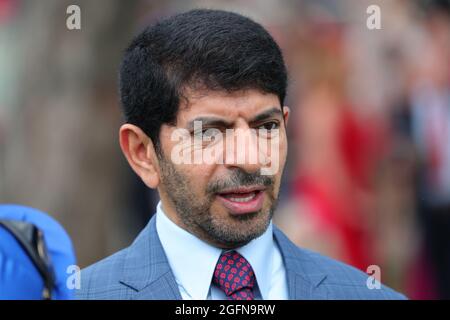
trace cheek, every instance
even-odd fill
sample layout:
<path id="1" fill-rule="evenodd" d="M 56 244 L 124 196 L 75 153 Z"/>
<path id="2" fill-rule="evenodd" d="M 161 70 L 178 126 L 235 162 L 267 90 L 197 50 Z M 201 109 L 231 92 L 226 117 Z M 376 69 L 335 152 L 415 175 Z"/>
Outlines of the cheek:
<path id="1" fill-rule="evenodd" d="M 287 142 L 286 137 L 283 137 L 280 142 L 279 148 L 280 160 L 280 166 L 281 168 L 282 164 L 283 166 L 286 159 L 288 150 L 288 146 Z"/>
<path id="2" fill-rule="evenodd" d="M 281 184 L 282 174 L 283 176 L 284 168 L 286 163 L 288 147 L 285 139 L 284 142 L 280 144 L 279 155 L 279 163 L 278 170 L 275 175 L 275 184 L 274 188 L 275 194 L 278 194 L 279 189 Z"/>
<path id="3" fill-rule="evenodd" d="M 207 186 L 210 181 L 212 174 L 213 170 L 213 166 L 203 165 L 183 165 L 180 169 L 184 172 L 187 179 L 189 179 L 189 183 L 195 193 L 200 194 L 204 194 Z"/>
<path id="4" fill-rule="evenodd" d="M 277 165 L 273 164 L 272 165 L 278 169 L 275 174 L 278 181 L 280 179 L 283 172 L 287 157 L 288 150 L 288 146 L 287 141 L 285 137 L 283 137 L 280 142 L 279 141 L 278 147 L 276 150 L 277 154 L 275 155 L 271 155 L 271 159 L 274 161 L 277 161 Z"/>

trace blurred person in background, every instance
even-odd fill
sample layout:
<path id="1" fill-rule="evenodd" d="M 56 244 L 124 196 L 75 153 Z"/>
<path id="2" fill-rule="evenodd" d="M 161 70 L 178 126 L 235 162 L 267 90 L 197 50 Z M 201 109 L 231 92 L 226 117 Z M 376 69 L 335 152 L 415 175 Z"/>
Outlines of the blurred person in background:
<path id="1" fill-rule="evenodd" d="M 376 117 L 372 117 L 369 123 L 355 111 L 351 101 L 346 94 L 346 84 L 348 80 L 348 64 L 344 49 L 345 29 L 339 23 L 319 24 L 310 23 L 310 27 L 298 41 L 298 51 L 303 53 L 297 59 L 297 72 L 301 74 L 303 87 L 298 89 L 299 97 L 295 122 L 298 124 L 293 132 L 295 141 L 295 163 L 291 188 L 291 200 L 285 207 L 286 212 L 281 213 L 277 218 L 277 222 L 297 243 L 342 260 L 364 271 L 375 261 L 373 239 L 370 227 L 374 188 L 373 177 L 377 162 L 383 155 L 383 143 L 384 136 L 382 124 Z"/>
<path id="2" fill-rule="evenodd" d="M 426 287 L 414 287 L 418 297 L 450 299 L 450 150 L 450 3 L 446 1 L 432 1 L 425 7 L 423 16 L 414 22 L 422 27 L 415 37 L 415 41 L 409 47 L 409 51 L 404 53 L 407 67 L 406 95 L 403 99 L 404 107 L 400 114 L 406 129 L 403 131 L 415 148 L 416 152 L 416 201 L 419 224 L 423 239 L 421 243 L 420 258 L 417 263 L 411 282 L 419 284 L 417 279 L 428 278 L 429 282 Z"/>
<path id="3" fill-rule="evenodd" d="M 298 244 L 324 252 L 364 270 L 373 264 L 380 267 L 382 279 L 398 289 L 417 291 L 412 289 L 413 267 L 417 258 L 420 235 L 417 227 L 414 188 L 414 160 L 412 149 L 398 143 L 399 138 L 390 118 L 395 106 L 394 97 L 403 94 L 408 69 L 404 61 L 405 57 L 397 56 L 395 50 L 403 51 L 410 43 L 421 26 L 415 19 L 414 3 L 397 1 L 379 3 L 383 17 L 382 30 L 371 31 L 364 27 L 359 14 L 369 3 L 345 1 L 335 6 L 324 0 L 311 11 L 321 14 L 306 14 L 310 19 L 299 24 L 294 35 L 288 60 L 295 67 L 293 76 L 297 81 L 294 90 L 298 107 L 294 109 L 294 116 L 299 124 L 293 134 L 295 153 L 293 159 L 289 199 L 284 205 L 281 214 L 276 217 L 277 222 Z M 424 285 L 429 282 L 427 276 L 421 275 Z"/>

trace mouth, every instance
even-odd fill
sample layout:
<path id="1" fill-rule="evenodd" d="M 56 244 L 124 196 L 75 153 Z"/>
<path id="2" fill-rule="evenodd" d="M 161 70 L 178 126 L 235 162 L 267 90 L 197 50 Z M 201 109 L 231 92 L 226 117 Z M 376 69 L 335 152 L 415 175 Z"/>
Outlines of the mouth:
<path id="1" fill-rule="evenodd" d="M 217 197 L 222 204 L 223 204 L 230 214 L 235 215 L 241 215 L 250 213 L 257 212 L 262 209 L 265 194 L 264 192 L 265 188 L 260 186 L 253 186 L 249 187 L 242 187 L 230 189 L 221 192 L 216 194 Z"/>

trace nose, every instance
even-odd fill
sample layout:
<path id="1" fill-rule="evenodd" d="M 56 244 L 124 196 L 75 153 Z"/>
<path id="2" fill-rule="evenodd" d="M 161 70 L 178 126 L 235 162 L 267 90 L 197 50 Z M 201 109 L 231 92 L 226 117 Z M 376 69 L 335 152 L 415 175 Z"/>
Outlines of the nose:
<path id="1" fill-rule="evenodd" d="M 225 143 L 225 149 L 224 162 L 225 166 L 231 169 L 234 168 L 239 168 L 248 173 L 255 173 L 261 169 L 261 161 L 258 149 L 258 139 L 256 131 L 257 130 L 248 127 L 244 128 L 239 128 L 227 131 Z"/>

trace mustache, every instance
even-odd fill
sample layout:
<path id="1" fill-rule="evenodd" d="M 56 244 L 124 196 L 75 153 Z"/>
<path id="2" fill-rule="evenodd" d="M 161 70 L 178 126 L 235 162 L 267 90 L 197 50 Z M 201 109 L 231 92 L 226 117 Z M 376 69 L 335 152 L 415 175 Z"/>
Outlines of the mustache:
<path id="1" fill-rule="evenodd" d="M 224 190 L 232 188 L 236 188 L 250 186 L 258 185 L 259 186 L 270 187 L 274 185 L 275 181 L 274 176 L 261 175 L 259 172 L 251 173 L 246 172 L 241 169 L 235 169 L 230 176 L 226 179 L 217 180 L 209 183 L 206 189 L 206 192 L 212 194 L 219 193 Z"/>

